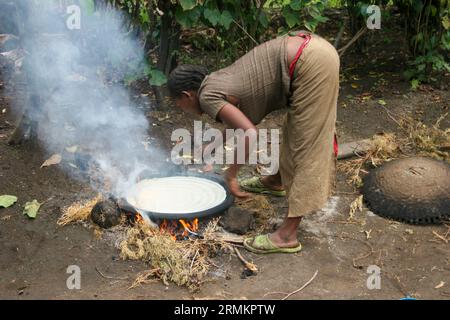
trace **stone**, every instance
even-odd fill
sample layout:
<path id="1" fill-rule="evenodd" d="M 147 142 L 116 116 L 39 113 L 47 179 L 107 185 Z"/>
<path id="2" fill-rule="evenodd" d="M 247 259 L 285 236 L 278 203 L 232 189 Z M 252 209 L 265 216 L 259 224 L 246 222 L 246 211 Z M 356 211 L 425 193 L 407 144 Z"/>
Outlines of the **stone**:
<path id="1" fill-rule="evenodd" d="M 241 235 L 245 234 L 254 228 L 255 223 L 255 219 L 253 214 L 248 210 L 243 209 L 238 207 L 232 207 L 221 217 L 220 223 L 223 228 L 229 232 Z"/>
<path id="2" fill-rule="evenodd" d="M 91 212 L 91 217 L 92 221 L 102 228 L 107 229 L 117 225 L 121 222 L 122 217 L 121 216 L 121 212 L 119 208 L 115 202 L 111 200 L 106 200 L 97 203 L 93 208 Z"/>

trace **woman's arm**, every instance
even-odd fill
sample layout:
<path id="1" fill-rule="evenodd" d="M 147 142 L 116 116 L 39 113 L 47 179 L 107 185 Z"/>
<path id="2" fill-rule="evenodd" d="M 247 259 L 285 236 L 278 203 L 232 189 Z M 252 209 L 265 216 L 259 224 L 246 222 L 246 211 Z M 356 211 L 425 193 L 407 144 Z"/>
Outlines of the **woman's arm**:
<path id="1" fill-rule="evenodd" d="M 236 129 L 243 129 L 246 133 L 248 129 L 249 130 L 253 130 L 256 138 L 257 130 L 255 126 L 248 118 L 244 113 L 232 104 L 227 104 L 219 111 L 218 116 L 222 121 L 224 123 L 231 128 Z M 235 151 L 235 162 L 229 168 L 226 172 L 225 177 L 227 183 L 229 187 L 231 192 L 237 197 L 246 197 L 250 194 L 241 191 L 238 184 L 237 179 L 237 175 L 241 165 L 237 163 L 237 157 Z M 245 157 L 246 161 L 248 158 L 250 147 L 250 141 L 248 136 L 246 134 L 245 139 Z"/>

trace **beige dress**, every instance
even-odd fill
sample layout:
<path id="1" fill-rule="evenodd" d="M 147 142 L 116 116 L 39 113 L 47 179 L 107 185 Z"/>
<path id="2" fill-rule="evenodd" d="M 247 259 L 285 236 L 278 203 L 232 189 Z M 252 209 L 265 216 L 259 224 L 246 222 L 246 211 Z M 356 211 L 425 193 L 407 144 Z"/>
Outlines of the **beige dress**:
<path id="1" fill-rule="evenodd" d="M 339 57 L 334 47 L 324 39 L 314 34 L 303 51 L 295 67 L 293 80 L 290 79 L 287 58 L 287 36 L 280 37 L 265 43 L 255 48 L 228 67 L 214 72 L 205 78 L 199 90 L 199 99 L 201 108 L 216 120 L 219 110 L 228 103 L 226 96 L 236 96 L 240 102 L 237 107 L 256 125 L 268 114 L 277 109 L 288 107 L 288 113 L 283 129 L 283 138 L 280 157 L 280 171 L 283 183 L 287 191 L 289 207 L 289 217 L 298 217 L 318 210 L 324 207 L 334 188 L 336 158 L 333 147 L 339 86 Z"/>

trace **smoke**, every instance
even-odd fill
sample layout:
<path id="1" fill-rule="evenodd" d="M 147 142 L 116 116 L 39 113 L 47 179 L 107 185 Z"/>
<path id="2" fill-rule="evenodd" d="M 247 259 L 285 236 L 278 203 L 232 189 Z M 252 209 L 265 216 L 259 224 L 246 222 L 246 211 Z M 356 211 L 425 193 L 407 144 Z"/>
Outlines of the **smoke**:
<path id="1" fill-rule="evenodd" d="M 127 72 L 144 67 L 144 52 L 138 40 L 130 36 L 123 27 L 125 21 L 118 12 L 112 9 L 107 11 L 95 12 L 87 8 L 67 12 L 67 5 L 61 5 L 60 1 L 26 1 L 27 19 L 24 46 L 28 53 L 24 65 L 24 71 L 28 78 L 28 91 L 40 101 L 30 108 L 32 118 L 39 122 L 38 135 L 49 154 L 64 152 L 67 148 L 75 146 L 87 153 L 100 170 L 100 174 L 110 183 L 111 192 L 118 197 L 122 197 L 135 181 L 137 174 L 148 167 L 150 156 L 161 156 L 158 150 L 148 148 L 148 134 L 149 126 L 143 110 L 132 102 L 128 91 L 124 88 L 123 79 Z"/>

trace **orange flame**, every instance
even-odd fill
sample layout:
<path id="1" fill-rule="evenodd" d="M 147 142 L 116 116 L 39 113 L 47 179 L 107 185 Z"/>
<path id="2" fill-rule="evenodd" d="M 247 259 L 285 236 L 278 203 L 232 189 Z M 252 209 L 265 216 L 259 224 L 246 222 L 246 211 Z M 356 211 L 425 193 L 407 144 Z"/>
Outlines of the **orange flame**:
<path id="1" fill-rule="evenodd" d="M 135 216 L 135 222 L 141 224 L 145 221 L 144 220 L 142 216 L 140 215 L 142 214 L 137 213 Z"/>
<path id="2" fill-rule="evenodd" d="M 177 235 L 177 230 L 176 232 L 177 227 L 176 223 L 177 222 L 164 220 L 160 225 L 160 234 L 167 234 L 171 236 L 171 238 L 175 241 L 177 240 L 176 233 Z"/>
<path id="3" fill-rule="evenodd" d="M 183 232 L 182 236 L 186 236 L 190 233 L 188 232 L 196 233 L 198 230 L 198 218 L 196 218 L 191 222 L 186 222 L 185 220 L 181 220 L 181 218 L 179 221 L 184 228 L 184 232 Z"/>
<path id="4" fill-rule="evenodd" d="M 191 221 L 181 220 L 175 221 L 177 220 L 163 220 L 159 227 L 159 233 L 162 235 L 166 234 L 170 236 L 174 241 L 178 240 L 178 239 L 187 237 L 191 233 L 197 233 L 199 228 L 199 221 L 197 217 Z M 142 225 L 145 221 L 141 214 L 137 213 L 135 217 L 135 222 Z"/>

